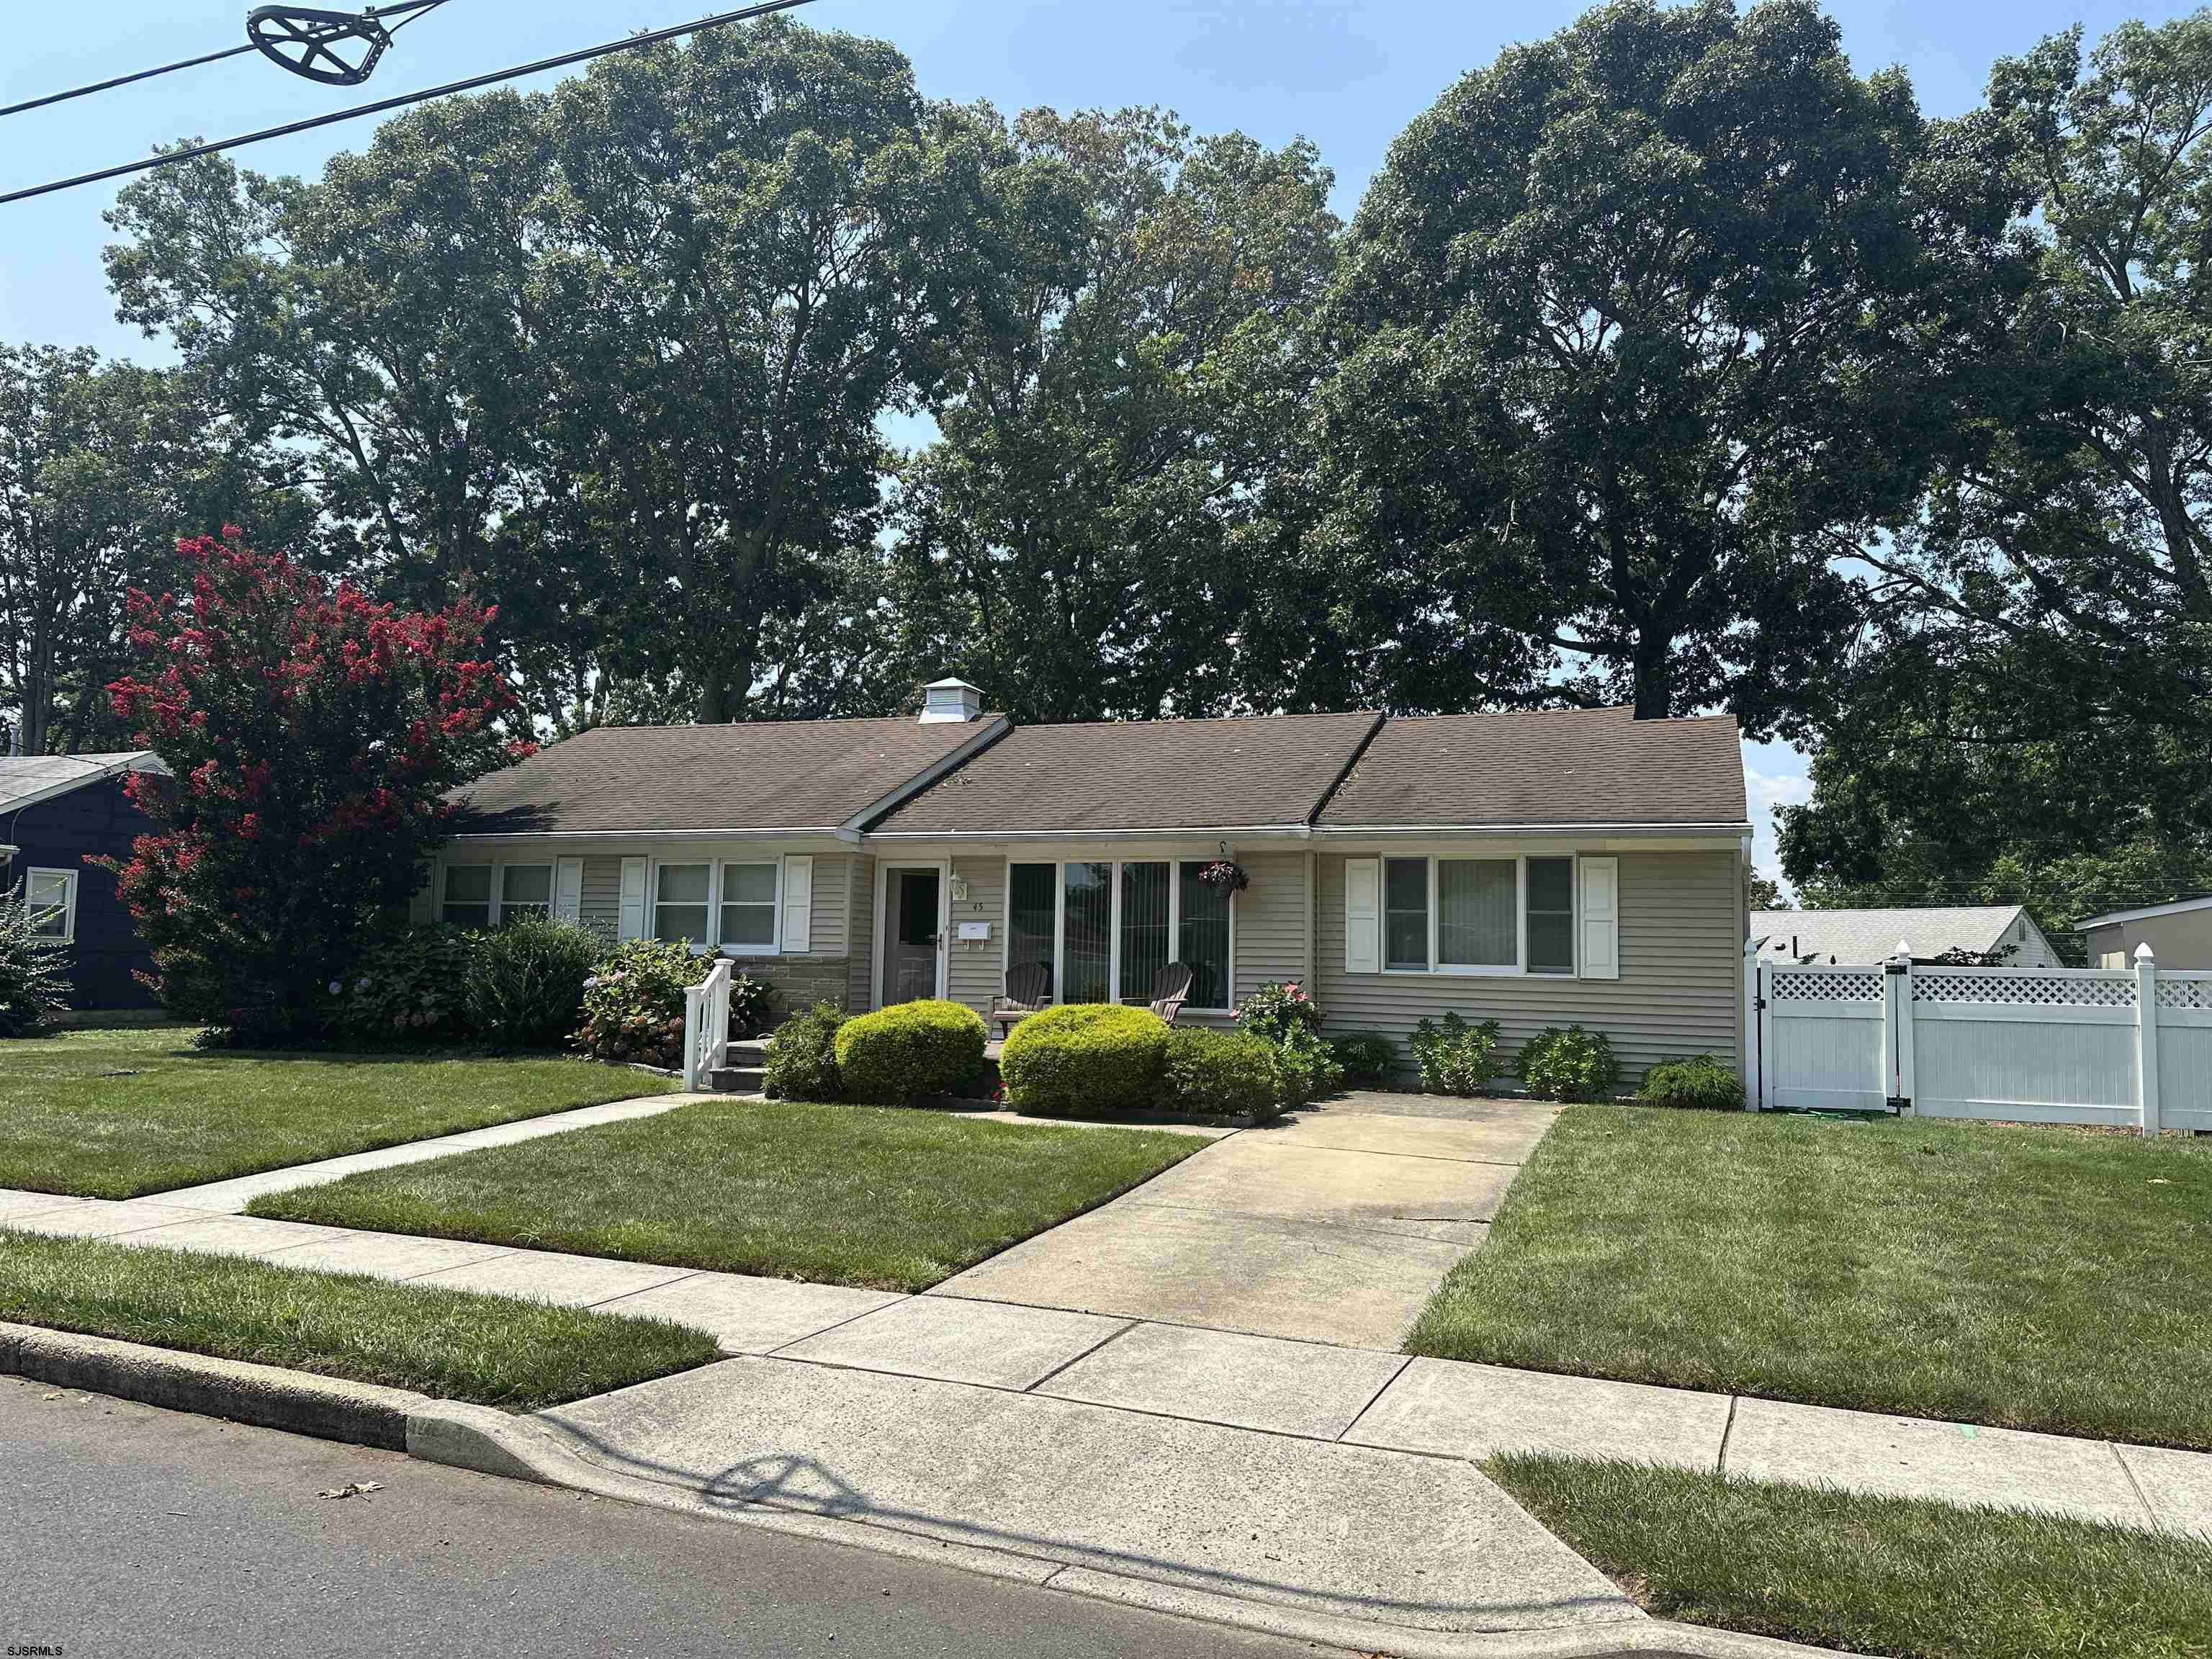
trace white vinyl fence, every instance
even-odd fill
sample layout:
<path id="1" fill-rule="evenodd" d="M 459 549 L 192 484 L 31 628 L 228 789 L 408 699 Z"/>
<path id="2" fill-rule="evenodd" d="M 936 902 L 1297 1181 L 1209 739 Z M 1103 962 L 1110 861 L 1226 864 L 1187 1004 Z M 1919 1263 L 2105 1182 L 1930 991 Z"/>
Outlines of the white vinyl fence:
<path id="1" fill-rule="evenodd" d="M 1749 1104 L 1755 1109 L 1899 1110 L 1919 1115 L 2127 1126 L 2154 1135 L 2161 1128 L 2212 1130 L 2212 974 L 2160 972 L 2147 953 L 2133 969 L 2094 969 L 1916 967 L 1901 956 L 1880 967 L 1803 966 L 1747 962 Z"/>

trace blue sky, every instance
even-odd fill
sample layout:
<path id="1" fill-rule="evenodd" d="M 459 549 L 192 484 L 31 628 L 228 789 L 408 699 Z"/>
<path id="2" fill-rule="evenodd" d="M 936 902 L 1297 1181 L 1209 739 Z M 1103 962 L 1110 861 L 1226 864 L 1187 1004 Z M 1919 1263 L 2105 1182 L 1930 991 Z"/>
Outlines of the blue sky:
<path id="1" fill-rule="evenodd" d="M 1173 108 L 1202 131 L 1238 127 L 1270 143 L 1307 136 L 1337 173 L 1336 206 L 1348 216 L 1396 132 L 1463 72 L 1488 63 L 1504 45 L 1550 33 L 1583 9 L 1580 0 L 1529 0 L 1506 7 L 1453 0 L 819 0 L 799 13 L 808 22 L 889 38 L 907 52 L 928 95 L 990 100 L 1006 112 L 1043 103 L 1066 108 L 1154 103 Z M 128 160 L 179 136 L 224 137 L 545 56 L 719 9 L 714 0 L 452 0 L 401 33 L 369 88 L 328 88 L 286 75 L 252 54 L 0 122 L 0 190 Z M 2191 9 L 2173 3 L 2069 3 L 2048 0 L 1832 0 L 1846 50 L 1861 72 L 1903 64 L 1929 114 L 1954 114 L 1978 100 L 1991 59 L 2079 21 L 2093 39 L 2131 15 L 2158 22 Z M 0 105 L 216 49 L 241 39 L 246 0 L 110 0 L 100 7 L 14 3 L 0 34 Z M 155 357 L 157 350 L 113 319 L 100 261 L 113 186 L 95 186 L 0 209 L 0 341 L 91 345 L 106 353 Z M 1751 745 L 1747 767 L 1761 867 L 1773 872 L 1771 806 L 1805 798 L 1803 757 L 1780 745 Z M 366 125 L 337 126 L 254 148 L 240 159 L 263 172 L 313 173 L 329 155 L 364 142 Z"/>

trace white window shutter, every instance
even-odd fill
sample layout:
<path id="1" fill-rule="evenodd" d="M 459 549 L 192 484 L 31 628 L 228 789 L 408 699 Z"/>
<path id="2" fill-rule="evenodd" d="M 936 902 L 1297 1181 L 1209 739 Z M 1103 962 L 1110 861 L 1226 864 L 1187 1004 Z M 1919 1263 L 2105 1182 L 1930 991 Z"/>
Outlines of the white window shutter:
<path id="1" fill-rule="evenodd" d="M 779 951 L 784 954 L 804 955 L 810 949 L 812 856 L 791 854 L 783 860 L 782 925 Z"/>
<path id="2" fill-rule="evenodd" d="M 554 902 L 555 919 L 573 923 L 580 922 L 583 876 L 583 860 L 580 858 L 561 858 L 556 862 Z"/>
<path id="3" fill-rule="evenodd" d="M 1581 977 L 1594 979 L 1620 978 L 1618 859 L 1613 857 L 1583 857 L 1578 862 L 1580 878 Z"/>
<path id="4" fill-rule="evenodd" d="M 1347 973 L 1376 974 L 1381 969 L 1381 935 L 1382 861 L 1376 858 L 1352 858 L 1346 860 L 1346 899 L 1345 967 Z"/>
<path id="5" fill-rule="evenodd" d="M 647 860 L 641 856 L 623 859 L 619 893 L 618 939 L 624 941 L 642 938 L 647 933 L 646 917 Z"/>

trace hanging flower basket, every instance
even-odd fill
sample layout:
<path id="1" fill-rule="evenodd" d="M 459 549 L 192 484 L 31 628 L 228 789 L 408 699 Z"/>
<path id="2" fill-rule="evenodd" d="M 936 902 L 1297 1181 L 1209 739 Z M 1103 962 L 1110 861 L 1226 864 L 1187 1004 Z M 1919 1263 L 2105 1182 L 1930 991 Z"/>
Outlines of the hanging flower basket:
<path id="1" fill-rule="evenodd" d="M 1243 890 L 1249 886 L 1249 876 L 1243 868 L 1233 860 L 1224 859 L 1210 862 L 1200 871 L 1198 878 L 1206 884 L 1224 891 Z"/>

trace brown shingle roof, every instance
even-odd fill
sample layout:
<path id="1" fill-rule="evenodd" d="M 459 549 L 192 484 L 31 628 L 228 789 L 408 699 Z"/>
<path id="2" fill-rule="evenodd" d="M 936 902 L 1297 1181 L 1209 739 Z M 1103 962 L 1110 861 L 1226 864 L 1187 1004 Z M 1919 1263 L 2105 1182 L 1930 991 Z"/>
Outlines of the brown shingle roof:
<path id="1" fill-rule="evenodd" d="M 905 718 L 668 726 L 592 728 L 453 793 L 468 814 L 460 834 L 576 833 L 837 828 L 1000 724 L 998 715 L 975 722 L 924 724 Z"/>
<path id="2" fill-rule="evenodd" d="M 1738 725 L 1733 716 L 1638 721 L 1625 708 L 1394 719 L 1387 722 L 1319 817 L 1320 827 L 1338 830 L 1357 827 L 1741 823 L 1748 818 Z"/>
<path id="3" fill-rule="evenodd" d="M 884 834 L 1058 832 L 1231 829 L 1306 823 L 1380 718 L 1370 712 L 1331 714 L 1025 726 L 1018 728 L 1001 742 L 908 801 L 876 828 Z"/>

